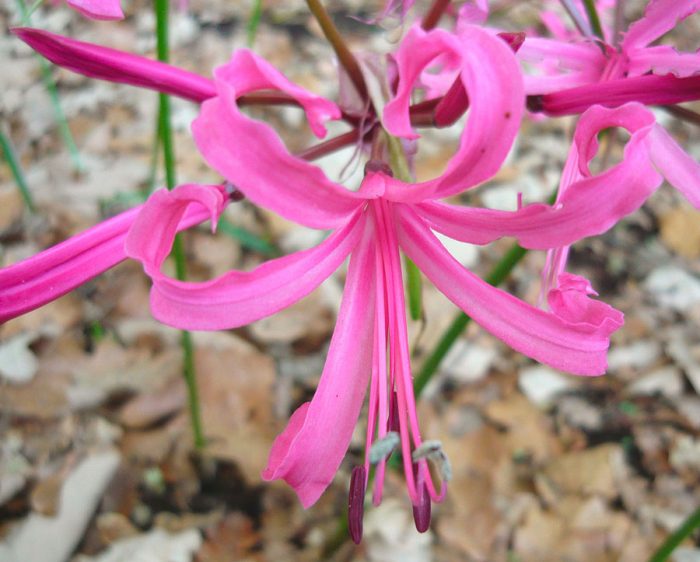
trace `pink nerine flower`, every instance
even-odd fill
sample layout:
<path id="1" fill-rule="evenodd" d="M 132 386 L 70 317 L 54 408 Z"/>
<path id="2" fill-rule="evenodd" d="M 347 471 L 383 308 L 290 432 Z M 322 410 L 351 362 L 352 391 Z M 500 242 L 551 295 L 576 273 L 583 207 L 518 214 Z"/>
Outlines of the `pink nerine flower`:
<path id="1" fill-rule="evenodd" d="M 484 244 L 504 236 L 514 236 L 527 248 L 551 249 L 606 229 L 635 204 L 608 209 L 598 203 L 613 182 L 635 202 L 636 194 L 662 182 L 643 150 L 607 172 L 571 189 L 556 208 L 538 203 L 513 212 L 456 207 L 435 201 L 479 184 L 496 173 L 517 134 L 523 110 L 524 95 L 515 58 L 503 41 L 473 26 L 458 37 L 441 30 L 411 29 L 395 56 L 399 73 L 398 91 L 383 112 L 383 125 L 393 135 L 415 139 L 408 119 L 411 88 L 426 66 L 439 56 L 457 66 L 470 100 L 470 114 L 457 152 L 440 178 L 413 184 L 396 180 L 384 163 L 370 160 L 360 190 L 354 193 L 330 181 L 319 168 L 290 155 L 271 127 L 242 115 L 236 99 L 258 89 L 278 90 L 294 98 L 304 109 L 313 132 L 324 134 L 323 121 L 340 117 L 336 104 L 310 94 L 286 80 L 277 70 L 249 51 L 236 52 L 231 63 L 215 70 L 216 97 L 205 101 L 192 129 L 198 146 L 208 163 L 254 202 L 304 226 L 334 231 L 319 246 L 270 261 L 249 272 L 233 271 L 206 283 L 186 283 L 169 278 L 160 271 L 173 239 L 175 219 L 190 204 L 206 204 L 195 192 L 176 200 L 177 192 L 158 192 L 148 201 L 127 237 L 127 254 L 141 261 L 153 281 L 151 305 L 154 317 L 175 327 L 209 330 L 235 328 L 279 311 L 311 292 L 351 255 L 342 304 L 319 385 L 313 399 L 298 409 L 272 447 L 264 479 L 285 479 L 295 490 L 305 508 L 313 504 L 331 482 L 345 454 L 369 386 L 369 411 L 365 465 L 353 471 L 350 512 L 352 537 L 359 540 L 363 500 L 370 464 L 377 464 L 373 501 L 380 502 L 386 461 L 394 445 L 401 447 L 405 479 L 420 531 L 428 527 L 430 502 L 442 499 L 449 472 L 439 445 L 422 439 L 413 397 L 400 252 L 407 254 L 436 286 L 476 321 L 516 350 L 554 367 L 583 376 L 604 373 L 610 334 L 622 324 L 622 314 L 601 302 L 589 300 L 589 283 L 572 275 L 566 278 L 550 301 L 551 313 L 535 308 L 486 283 L 462 267 L 443 247 L 432 230 L 473 243 Z M 427 466 L 428 458 L 442 462 L 443 483 L 436 487 Z"/>
<path id="2" fill-rule="evenodd" d="M 673 29 L 679 21 L 700 10 L 700 0 L 651 0 L 642 18 L 631 24 L 618 45 L 613 37 L 606 37 L 604 42 L 594 37 L 569 37 L 568 41 L 535 37 L 528 37 L 518 53 L 519 57 L 526 61 L 544 64 L 548 75 L 525 75 L 526 94 L 545 94 L 562 90 L 621 78 L 641 76 L 650 72 L 659 75 L 672 74 L 678 77 L 686 77 L 700 72 L 700 53 L 682 53 L 667 45 L 649 46 L 654 41 Z M 613 34 L 607 29 L 608 36 Z"/>

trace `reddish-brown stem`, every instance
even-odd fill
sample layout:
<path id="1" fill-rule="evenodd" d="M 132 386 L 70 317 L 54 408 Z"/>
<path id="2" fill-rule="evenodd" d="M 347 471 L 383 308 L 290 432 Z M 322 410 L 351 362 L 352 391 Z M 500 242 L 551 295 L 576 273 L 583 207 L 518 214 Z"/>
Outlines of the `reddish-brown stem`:
<path id="1" fill-rule="evenodd" d="M 359 140 L 359 129 L 355 128 L 350 131 L 310 147 L 296 154 L 297 157 L 306 160 L 314 160 L 350 145 Z"/>
<path id="2" fill-rule="evenodd" d="M 666 105 L 661 108 L 670 114 L 682 120 L 700 127 L 700 113 L 691 110 L 677 105 Z"/>
<path id="3" fill-rule="evenodd" d="M 450 3 L 450 0 L 434 0 L 434 1 L 431 7 L 424 17 L 421 23 L 422 28 L 427 31 L 434 28 L 437 24 L 442 15 Z"/>
<path id="4" fill-rule="evenodd" d="M 307 0 L 307 4 L 314 17 L 318 22 L 325 36 L 333 48 L 341 64 L 348 74 L 359 95 L 364 99 L 368 99 L 368 92 L 358 63 L 354 56 L 349 49 L 343 39 L 329 15 L 319 0 Z"/>
<path id="5" fill-rule="evenodd" d="M 298 106 L 300 105 L 294 98 L 282 92 L 258 92 L 254 93 L 241 95 L 237 100 L 238 105 L 243 106 L 274 105 L 291 105 Z"/>

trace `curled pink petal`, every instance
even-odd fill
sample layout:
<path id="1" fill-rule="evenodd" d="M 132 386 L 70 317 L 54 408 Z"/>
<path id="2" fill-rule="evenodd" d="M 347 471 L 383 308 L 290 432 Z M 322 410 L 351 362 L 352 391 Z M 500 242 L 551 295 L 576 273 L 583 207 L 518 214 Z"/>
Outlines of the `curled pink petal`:
<path id="1" fill-rule="evenodd" d="M 203 207 L 214 219 L 220 213 L 222 202 L 217 191 L 202 189 L 188 189 L 156 192 L 144 206 L 129 233 L 126 244 L 127 255 L 142 262 L 146 273 L 152 278 L 151 307 L 154 317 L 170 326 L 194 330 L 214 330 L 231 328 L 247 324 L 285 308 L 308 294 L 339 267 L 357 243 L 364 223 L 364 215 L 358 213 L 344 226 L 314 248 L 269 261 L 249 272 L 231 271 L 208 282 L 183 282 L 165 276 L 160 269 L 172 246 L 177 222 L 190 206 Z"/>
<path id="2" fill-rule="evenodd" d="M 235 92 L 236 97 L 258 90 L 269 89 L 286 93 L 300 104 L 306 113 L 309 124 L 316 137 L 323 137 L 326 133 L 324 122 L 330 119 L 338 119 L 342 113 L 336 104 L 320 96 L 311 93 L 288 80 L 286 77 L 265 60 L 249 50 L 243 49 L 235 51 L 230 62 L 215 69 L 214 74 L 216 80 L 223 82 L 232 87 Z"/>
<path id="3" fill-rule="evenodd" d="M 550 290 L 548 294 L 548 303 L 551 310 L 559 317 L 572 324 L 582 323 L 587 325 L 600 326 L 608 324 L 615 329 L 621 327 L 624 321 L 624 317 L 622 313 L 604 302 L 589 298 L 590 295 L 598 296 L 588 280 L 580 276 L 568 273 L 562 273 L 558 279 L 558 286 L 554 289 Z"/>
<path id="4" fill-rule="evenodd" d="M 669 46 L 656 46 L 639 50 L 629 55 L 629 73 L 632 75 L 640 75 L 650 72 L 658 75 L 671 74 L 680 77 L 684 77 L 691 76 L 700 72 L 700 53 L 682 53 Z"/>
<path id="5" fill-rule="evenodd" d="M 311 402 L 303 405 L 294 413 L 287 427 L 276 440 L 271 451 L 268 465 L 261 475 L 265 480 L 284 479 L 297 493 L 304 508 L 314 504 L 332 480 L 347 450 L 361 408 L 372 367 L 375 268 L 374 263 L 373 230 L 368 222 L 363 237 L 351 259 L 342 304 L 319 385 Z"/>
<path id="6" fill-rule="evenodd" d="M 85 16 L 92 19 L 101 20 L 122 20 L 124 16 L 119 0 L 67 0 L 67 3 L 73 8 L 80 12 Z"/>
<path id="7" fill-rule="evenodd" d="M 0 269 L 0 323 L 30 311 L 58 298 L 117 264 L 127 257 L 124 247 L 127 234 L 143 205 L 109 219 L 65 241 L 23 261 Z M 178 231 L 188 228 L 205 220 L 206 215 L 201 208 L 193 208 L 180 216 L 172 227 Z"/>
<path id="8" fill-rule="evenodd" d="M 197 102 L 213 97 L 216 93 L 213 82 L 207 78 L 158 61 L 89 43 L 79 41 L 63 36 L 36 29 L 19 27 L 11 31 L 40 54 L 57 65 L 86 76 L 114 82 L 139 86 L 174 95 Z"/>
<path id="9" fill-rule="evenodd" d="M 462 267 L 445 249 L 422 220 L 410 209 L 404 207 L 400 209 L 398 231 L 400 244 L 409 258 L 413 260 L 438 289 L 482 326 L 514 349 L 538 361 L 568 372 L 581 375 L 599 375 L 605 373 L 607 362 L 606 356 L 610 334 L 620 327 L 621 314 L 616 311 L 607 316 L 597 317 L 593 315 L 573 318 L 570 312 L 573 307 L 567 308 L 564 317 L 535 308 L 501 290 L 489 285 Z"/>
<path id="10" fill-rule="evenodd" d="M 622 49 L 629 49 L 633 47 L 644 47 L 674 28 L 680 21 L 700 10 L 700 0 L 650 0 L 645 10 L 644 16 L 632 24 L 624 36 L 622 44 Z"/>
<path id="11" fill-rule="evenodd" d="M 383 123 L 393 135 L 411 138 L 416 136 L 410 127 L 409 112 L 410 95 L 415 81 L 424 67 L 438 56 L 448 56 L 460 63 L 462 81 L 470 101 L 470 113 L 458 149 L 441 176 L 426 182 L 411 184 L 393 180 L 387 184 L 387 198 L 395 201 L 414 202 L 430 198 L 442 198 L 462 191 L 488 179 L 496 172 L 505 158 L 517 133 L 522 115 L 524 96 L 520 70 L 512 51 L 504 41 L 473 25 L 458 37 L 437 28 L 427 33 L 418 27 L 412 27 L 396 54 L 400 78 L 396 95 L 384 108 Z"/>
<path id="12" fill-rule="evenodd" d="M 268 125 L 249 118 L 241 113 L 236 103 L 237 92 L 227 81 L 218 80 L 219 95 L 203 104 L 200 114 L 192 125 L 195 141 L 200 151 L 208 163 L 245 194 L 253 202 L 276 212 L 289 220 L 314 228 L 331 228 L 344 224 L 361 203 L 362 198 L 328 179 L 321 169 L 290 154 L 275 131 Z M 232 73 L 233 67 L 227 66 L 227 72 Z"/>

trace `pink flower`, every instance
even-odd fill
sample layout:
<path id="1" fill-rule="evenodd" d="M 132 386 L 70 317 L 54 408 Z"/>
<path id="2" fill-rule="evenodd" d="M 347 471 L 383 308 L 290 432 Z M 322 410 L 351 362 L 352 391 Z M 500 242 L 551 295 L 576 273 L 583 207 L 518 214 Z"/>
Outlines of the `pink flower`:
<path id="1" fill-rule="evenodd" d="M 423 68 L 439 56 L 458 68 L 472 108 L 458 150 L 442 176 L 422 183 L 405 183 L 393 178 L 385 164 L 371 159 L 359 191 L 353 193 L 327 179 L 320 169 L 291 155 L 271 127 L 242 115 L 236 100 L 257 89 L 282 91 L 303 106 L 313 132 L 324 134 L 324 121 L 341 116 L 337 106 L 292 84 L 264 60 L 247 51 L 237 51 L 229 64 L 215 70 L 216 97 L 205 101 L 192 129 L 198 146 L 209 165 L 242 190 L 248 199 L 306 227 L 333 230 L 319 246 L 267 262 L 250 272 L 233 271 L 205 283 L 184 283 L 168 277 L 160 271 L 171 244 L 177 217 L 190 205 L 206 205 L 207 187 L 189 191 L 187 198 L 163 191 L 152 196 L 137 219 L 126 240 L 127 254 L 141 261 L 153 281 L 151 305 L 155 318 L 178 328 L 212 330 L 235 328 L 276 312 L 307 295 L 351 256 L 342 303 L 319 386 L 311 402 L 301 405 L 273 445 L 263 478 L 284 480 L 294 488 L 305 508 L 315 503 L 331 481 L 343 460 L 369 386 L 369 413 L 364 466 L 354 470 L 351 486 L 351 533 L 359 541 L 363 500 L 370 464 L 377 464 L 373 501 L 380 502 L 386 461 L 394 445 L 401 447 L 406 483 L 420 531 L 428 527 L 430 502 L 442 500 L 449 471 L 441 447 L 421 436 L 413 397 L 400 252 L 407 254 L 436 286 L 481 325 L 519 352 L 560 369 L 584 376 L 604 373 L 609 335 L 622 324 L 622 314 L 603 303 L 589 300 L 590 286 L 579 277 L 566 276 L 550 300 L 551 313 L 535 308 L 480 280 L 454 260 L 438 240 L 432 230 L 472 243 L 484 244 L 504 236 L 513 236 L 528 248 L 550 249 L 607 229 L 633 204 L 607 208 L 598 203 L 612 181 L 634 200 L 636 190 L 661 181 L 643 150 L 600 177 L 587 178 L 567 192 L 558 206 L 531 205 L 514 212 L 457 207 L 436 201 L 483 183 L 497 171 L 517 134 L 523 110 L 524 96 L 514 55 L 503 41 L 473 26 L 457 37 L 441 30 L 411 29 L 395 56 L 400 77 L 396 94 L 384 110 L 383 124 L 391 134 L 408 139 L 417 137 L 409 122 L 410 93 Z M 442 463 L 443 482 L 436 487 L 428 469 L 428 459 Z"/>
<path id="2" fill-rule="evenodd" d="M 671 73 L 678 77 L 689 76 L 700 72 L 700 53 L 680 53 L 670 46 L 650 46 L 651 43 L 675 27 L 679 21 L 700 10 L 700 0 L 652 0 L 647 7 L 643 17 L 630 25 L 618 47 L 614 45 L 613 37 L 607 37 L 604 43 L 597 39 L 582 37 L 565 41 L 535 37 L 528 37 L 519 52 L 519 57 L 526 61 L 549 63 L 554 70 L 547 76 L 525 76 L 526 94 L 544 94 L 593 83 L 628 77 L 641 76 L 650 72 L 660 75 Z"/>

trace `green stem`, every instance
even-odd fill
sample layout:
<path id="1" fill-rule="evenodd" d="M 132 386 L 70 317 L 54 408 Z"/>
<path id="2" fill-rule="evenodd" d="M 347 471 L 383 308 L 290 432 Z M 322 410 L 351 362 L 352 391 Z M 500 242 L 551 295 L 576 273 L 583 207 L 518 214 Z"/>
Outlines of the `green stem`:
<path id="1" fill-rule="evenodd" d="M 688 517 L 678 529 L 669 536 L 649 560 L 649 562 L 662 562 L 666 561 L 675 549 L 688 537 L 697 529 L 700 528 L 700 507 L 688 516 Z"/>
<path id="2" fill-rule="evenodd" d="M 247 47 L 252 48 L 255 40 L 262 13 L 262 0 L 254 0 L 249 20 L 246 27 L 247 37 Z"/>
<path id="3" fill-rule="evenodd" d="M 603 32 L 600 19 L 596 9 L 594 0 L 584 0 L 584 5 L 590 26 L 593 33 L 602 40 L 605 41 L 604 33 Z"/>
<path id="4" fill-rule="evenodd" d="M 33 214 L 36 210 L 33 199 L 23 173 L 19 160 L 16 155 L 13 145 L 9 137 L 4 131 L 4 127 L 0 127 L 0 144 L 6 160 L 22 198 L 28 210 Z"/>
<path id="5" fill-rule="evenodd" d="M 181 341 L 183 352 L 184 375 L 188 391 L 188 402 L 195 447 L 199 449 L 204 448 L 205 442 L 202 428 L 200 407 L 196 379 L 193 344 L 191 334 L 182 330 Z M 175 160 L 171 122 L 170 99 L 168 95 L 159 93 L 159 129 L 163 151 L 166 185 L 168 189 L 172 189 L 176 186 Z M 155 0 L 157 44 L 157 56 L 159 61 L 168 63 L 169 55 L 168 24 L 169 8 L 169 0 Z M 173 244 L 173 253 L 176 269 L 176 275 L 179 280 L 185 280 L 186 276 L 185 255 L 181 236 L 177 235 Z"/>
<path id="6" fill-rule="evenodd" d="M 319 0 L 307 0 L 307 4 L 311 12 L 319 24 L 325 36 L 333 48 L 339 60 L 340 64 L 344 67 L 360 96 L 364 99 L 368 99 L 368 93 L 362 73 L 358 63 L 346 44 L 329 15 Z"/>
<path id="7" fill-rule="evenodd" d="M 52 66 L 43 58 L 36 54 L 39 63 L 43 82 L 52 104 L 54 115 L 61 137 L 69 152 L 75 170 L 81 172 L 84 168 L 77 147 L 61 104 L 56 84 L 53 78 L 52 71 Z M 31 12 L 27 10 L 24 0 L 16 0 L 23 24 L 24 25 L 31 25 Z M 32 10 L 36 8 L 33 5 Z"/>
<path id="8" fill-rule="evenodd" d="M 452 323 L 441 338 L 433 351 L 426 359 L 420 371 L 414 380 L 414 390 L 417 397 L 422 392 L 448 352 L 472 319 L 461 311 L 454 319 Z M 527 250 L 515 243 L 500 261 L 491 271 L 485 280 L 490 284 L 496 286 L 502 283 L 517 264 L 526 255 Z"/>
<path id="9" fill-rule="evenodd" d="M 419 321 L 423 319 L 422 293 L 422 277 L 419 268 L 409 259 L 405 257 L 405 267 L 409 310 L 412 320 Z M 407 182 L 412 182 L 413 178 L 404 152 L 399 139 L 386 133 L 385 136 L 387 140 L 391 167 L 395 176 L 402 181 Z"/>

